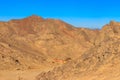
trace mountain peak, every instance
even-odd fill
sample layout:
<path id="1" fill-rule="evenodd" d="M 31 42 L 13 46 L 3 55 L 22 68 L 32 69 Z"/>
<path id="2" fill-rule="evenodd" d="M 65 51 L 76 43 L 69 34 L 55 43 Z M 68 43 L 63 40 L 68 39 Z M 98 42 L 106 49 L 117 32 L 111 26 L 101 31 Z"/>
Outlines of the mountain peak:
<path id="1" fill-rule="evenodd" d="M 110 23 L 108 24 L 112 25 L 110 26 L 119 25 L 120 23 L 115 21 L 110 21 Z"/>
<path id="2" fill-rule="evenodd" d="M 28 17 L 25 19 L 37 20 L 45 20 L 41 17 L 36 15 L 32 15 Z"/>
<path id="3" fill-rule="evenodd" d="M 31 22 L 39 22 L 44 21 L 44 18 L 41 17 L 36 15 L 31 15 L 31 16 L 21 19 L 13 19 L 8 22 L 24 22 L 22 23 L 27 22 L 31 23 L 29 22 L 33 21 Z"/>

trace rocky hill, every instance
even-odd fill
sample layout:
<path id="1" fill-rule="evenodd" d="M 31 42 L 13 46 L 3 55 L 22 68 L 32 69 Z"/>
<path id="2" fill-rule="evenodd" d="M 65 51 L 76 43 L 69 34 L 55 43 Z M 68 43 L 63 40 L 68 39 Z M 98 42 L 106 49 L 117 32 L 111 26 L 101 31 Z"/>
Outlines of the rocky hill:
<path id="1" fill-rule="evenodd" d="M 98 30 L 93 30 L 82 28 L 77 28 L 60 20 L 52 19 L 45 19 L 35 15 L 22 19 L 16 20 L 11 20 L 7 22 L 0 22 L 0 66 L 0 70 L 4 70 L 8 69 L 13 70 L 35 69 L 39 68 L 40 69 L 46 68 L 53 67 L 63 64 L 71 60 L 73 60 L 79 57 L 80 56 L 87 50 L 95 44 L 96 36 L 97 34 L 98 36 L 99 32 Z"/>
<path id="2" fill-rule="evenodd" d="M 37 80 L 119 80 L 120 78 L 120 59 L 120 23 L 112 21 L 110 23 L 106 25 L 101 29 L 93 42 L 92 42 L 94 46 L 92 46 L 87 50 L 78 58 L 63 65 L 59 67 L 55 68 L 52 70 L 48 72 L 44 72 L 40 74 L 37 76 Z M 93 36 L 89 35 L 90 36 L 92 37 Z"/>
<path id="3" fill-rule="evenodd" d="M 101 30 L 95 30 L 84 28 L 78 28 L 60 20 L 52 19 L 45 19 L 41 17 L 34 15 L 31 16 L 23 19 L 15 20 L 11 20 L 7 22 L 0 22 L 0 71 L 8 70 L 9 71 L 23 71 L 27 70 L 32 72 L 33 75 L 36 76 L 36 80 L 120 80 L 120 68 L 119 70 L 120 64 L 120 23 L 118 22 L 111 21 L 110 23 L 105 25 Z M 38 76 L 36 75 L 39 71 L 37 70 L 40 70 L 40 74 Z M 31 77 L 33 76 L 28 76 L 28 80 L 33 78 Z M 18 78 L 14 80 L 22 80 L 19 76 Z M 36 71 L 30 71 L 34 69 Z M 0 78 L 2 74 L 0 72 Z M 33 72 L 35 72 L 35 74 L 33 74 Z"/>

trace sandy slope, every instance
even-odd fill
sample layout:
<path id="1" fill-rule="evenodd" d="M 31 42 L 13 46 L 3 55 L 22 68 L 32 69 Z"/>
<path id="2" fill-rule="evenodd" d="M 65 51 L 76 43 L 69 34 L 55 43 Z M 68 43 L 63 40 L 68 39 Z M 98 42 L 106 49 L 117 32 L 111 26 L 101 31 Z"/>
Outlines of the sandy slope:
<path id="1" fill-rule="evenodd" d="M 0 71 L 0 80 L 35 80 L 37 75 L 42 71 L 44 70 L 36 69 L 32 69 L 34 70 L 22 70 L 24 71 L 20 70 L 11 70 L 13 71 L 8 70 L 4 70 Z M 46 71 L 48 71 L 47 68 Z"/>
<path id="2" fill-rule="evenodd" d="M 35 76 L 39 73 L 36 71 L 0 71 L 0 80 L 34 80 Z M 40 72 L 39 69 L 38 71 Z"/>

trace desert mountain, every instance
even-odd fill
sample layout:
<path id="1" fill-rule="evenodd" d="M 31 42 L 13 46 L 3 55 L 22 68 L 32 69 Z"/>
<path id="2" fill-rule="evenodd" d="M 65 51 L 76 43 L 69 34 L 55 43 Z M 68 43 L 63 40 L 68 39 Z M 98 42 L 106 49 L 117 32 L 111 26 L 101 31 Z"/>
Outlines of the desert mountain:
<path id="1" fill-rule="evenodd" d="M 13 72 L 15 69 L 15 71 L 34 70 L 40 70 L 40 73 L 37 77 L 37 73 L 33 75 L 36 76 L 36 80 L 120 80 L 120 68 L 119 70 L 120 64 L 120 23 L 118 22 L 112 21 L 108 24 L 104 26 L 101 30 L 95 30 L 84 28 L 78 28 L 71 25 L 63 21 L 54 19 L 45 19 L 41 17 L 34 15 L 31 16 L 23 19 L 14 19 L 7 22 L 0 22 L 0 71 L 8 70 Z M 32 79 L 33 76 L 28 76 L 31 77 L 31 78 L 25 79 L 26 80 Z M 24 79 L 17 77 L 18 80 L 24 80 Z"/>
<path id="2" fill-rule="evenodd" d="M 34 69 L 38 68 L 40 69 L 57 66 L 60 64 L 63 64 L 70 60 L 73 60 L 77 58 L 83 54 L 86 50 L 89 50 L 89 48 L 95 45 L 96 35 L 100 35 L 98 30 L 93 30 L 82 28 L 77 28 L 60 20 L 52 19 L 45 19 L 35 15 L 22 19 L 16 20 L 11 20 L 7 22 L 0 22 L 0 66 L 0 70 L 4 70 L 9 69 L 14 70 L 18 69 L 17 70 L 23 69 L 21 70 L 28 69 Z"/>
<path id="3" fill-rule="evenodd" d="M 100 30 L 95 39 L 92 43 L 95 44 L 89 48 L 89 49 L 84 52 L 83 53 L 80 57 L 73 60 L 59 67 L 55 68 L 52 70 L 48 72 L 44 72 L 40 74 L 37 76 L 37 80 L 119 80 L 120 78 L 120 59 L 120 23 L 112 21 L 110 23 L 106 25 Z M 89 35 L 89 36 L 93 37 L 90 35 Z"/>

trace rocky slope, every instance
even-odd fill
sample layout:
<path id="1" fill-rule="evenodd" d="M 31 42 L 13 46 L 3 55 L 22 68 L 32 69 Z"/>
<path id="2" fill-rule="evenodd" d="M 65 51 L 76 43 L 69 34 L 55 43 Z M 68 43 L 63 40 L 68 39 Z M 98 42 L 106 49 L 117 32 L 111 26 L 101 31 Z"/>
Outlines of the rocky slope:
<path id="1" fill-rule="evenodd" d="M 60 65 L 65 63 L 71 60 L 73 60 L 79 57 L 80 56 L 87 50 L 92 46 L 94 46 L 96 38 L 96 35 L 100 34 L 98 30 L 93 30 L 81 28 L 77 28 L 60 20 L 50 19 L 44 19 L 38 16 L 33 15 L 33 16 L 28 17 L 23 19 L 17 20 L 11 20 L 7 22 L 0 22 L 0 66 L 0 70 L 4 70 L 8 69 L 14 70 L 12 69 L 18 70 L 23 69 L 21 70 L 28 69 L 35 69 L 39 68 L 40 69 L 52 67 Z"/>
<path id="2" fill-rule="evenodd" d="M 99 32 L 96 37 L 94 41 L 92 42 L 94 46 L 90 46 L 92 47 L 88 49 L 90 50 L 87 50 L 78 58 L 63 65 L 59 67 L 55 68 L 52 70 L 48 72 L 44 72 L 40 74 L 37 76 L 37 80 L 118 80 L 120 79 L 119 75 L 120 75 L 120 42 L 120 23 L 112 21 L 111 20 L 110 24 L 105 25 Z"/>
<path id="3" fill-rule="evenodd" d="M 32 72 L 35 72 L 34 76 L 38 73 L 37 69 L 39 69 L 41 73 L 36 77 L 36 80 L 120 80 L 120 68 L 119 70 L 120 64 L 120 23 L 112 21 L 108 24 L 104 26 L 101 30 L 94 30 L 83 28 L 77 28 L 71 25 L 60 20 L 52 19 L 45 19 L 38 16 L 33 15 L 33 16 L 18 20 L 11 20 L 7 22 L 0 22 L 0 71 L 7 70 L 14 71 L 12 70 L 17 70 L 18 72 L 24 70 L 36 70 Z M 49 71 L 47 72 L 42 72 L 44 71 Z"/>

